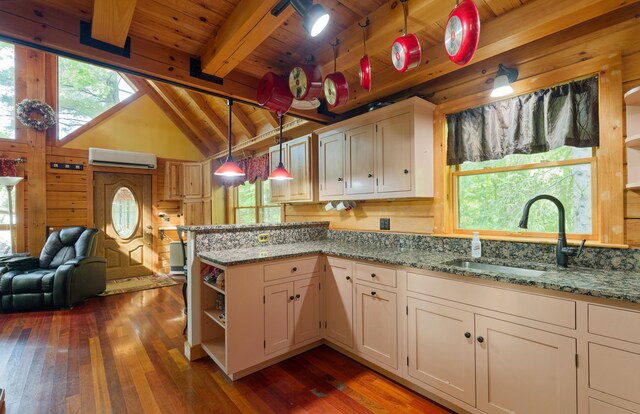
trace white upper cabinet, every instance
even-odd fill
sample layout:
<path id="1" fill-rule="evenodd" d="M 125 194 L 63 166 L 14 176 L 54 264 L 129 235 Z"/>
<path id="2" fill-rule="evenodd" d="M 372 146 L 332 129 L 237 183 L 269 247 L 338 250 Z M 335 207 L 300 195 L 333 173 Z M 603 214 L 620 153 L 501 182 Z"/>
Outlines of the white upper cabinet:
<path id="1" fill-rule="evenodd" d="M 273 179 L 271 182 L 271 202 L 282 202 L 286 203 L 301 202 L 313 202 L 317 201 L 317 186 L 315 176 L 315 166 L 317 159 L 314 149 L 316 144 L 312 135 L 308 135 L 291 140 L 283 144 L 282 152 L 282 160 L 287 171 L 293 176 L 293 180 L 278 181 Z M 270 165 L 270 170 L 273 171 L 278 165 L 280 158 L 279 146 L 274 146 L 269 149 Z"/>
<path id="2" fill-rule="evenodd" d="M 399 198 L 433 197 L 433 104 L 418 98 L 412 98 L 393 105 L 325 127 L 316 131 L 319 136 L 320 201 L 347 199 L 357 200 Z"/>

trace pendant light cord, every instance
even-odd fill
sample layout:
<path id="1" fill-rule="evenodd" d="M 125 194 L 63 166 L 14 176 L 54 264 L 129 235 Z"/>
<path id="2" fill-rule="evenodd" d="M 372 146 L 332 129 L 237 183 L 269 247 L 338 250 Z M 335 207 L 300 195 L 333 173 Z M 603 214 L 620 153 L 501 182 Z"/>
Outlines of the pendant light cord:
<path id="1" fill-rule="evenodd" d="M 283 135 L 283 116 L 282 114 L 278 114 L 279 118 L 279 151 L 279 165 L 283 165 L 282 162 L 282 155 Z"/>
<path id="2" fill-rule="evenodd" d="M 233 101 L 232 99 L 228 99 L 228 109 L 229 107 L 228 114 L 228 155 L 227 160 L 230 161 L 232 160 L 232 109 Z"/>

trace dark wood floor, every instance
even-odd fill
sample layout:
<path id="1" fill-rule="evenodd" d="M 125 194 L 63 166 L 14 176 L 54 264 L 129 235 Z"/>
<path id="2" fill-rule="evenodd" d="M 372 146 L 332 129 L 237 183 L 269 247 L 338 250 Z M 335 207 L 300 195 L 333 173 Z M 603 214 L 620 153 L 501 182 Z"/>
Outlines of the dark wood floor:
<path id="1" fill-rule="evenodd" d="M 444 409 L 325 346 L 313 350 L 234 382 L 229 381 L 209 358 L 190 363 L 182 356 L 183 338 L 181 334 L 184 321 L 180 286 L 158 289 L 94 299 L 70 311 L 0 314 L 0 388 L 7 388 L 6 414 L 51 413 L 183 413 L 267 413 L 271 412 L 366 413 L 448 413 Z"/>

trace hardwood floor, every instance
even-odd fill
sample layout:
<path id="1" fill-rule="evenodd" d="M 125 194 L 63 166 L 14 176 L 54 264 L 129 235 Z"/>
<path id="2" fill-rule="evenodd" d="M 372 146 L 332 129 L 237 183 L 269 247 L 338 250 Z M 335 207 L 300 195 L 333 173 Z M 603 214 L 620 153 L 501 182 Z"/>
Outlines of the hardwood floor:
<path id="1" fill-rule="evenodd" d="M 184 322 L 180 285 L 94 299 L 70 311 L 0 314 L 0 387 L 6 388 L 6 414 L 51 413 L 222 413 L 316 412 L 333 413 L 449 413 L 445 409 L 325 346 L 313 350 L 234 382 L 229 381 L 209 358 L 189 363 L 181 353 L 184 339 L 181 334 Z"/>

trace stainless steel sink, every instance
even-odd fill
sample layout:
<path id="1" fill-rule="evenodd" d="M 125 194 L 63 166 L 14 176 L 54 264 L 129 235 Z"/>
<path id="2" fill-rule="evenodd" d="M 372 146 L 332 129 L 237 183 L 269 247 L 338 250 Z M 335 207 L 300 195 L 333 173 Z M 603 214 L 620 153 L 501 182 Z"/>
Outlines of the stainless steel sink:
<path id="1" fill-rule="evenodd" d="M 447 264 L 458 267 L 466 268 L 471 270 L 484 271 L 488 271 L 513 275 L 527 277 L 538 277 L 546 272 L 545 271 L 523 268 L 475 262 L 465 261 L 460 260 L 449 262 Z"/>

